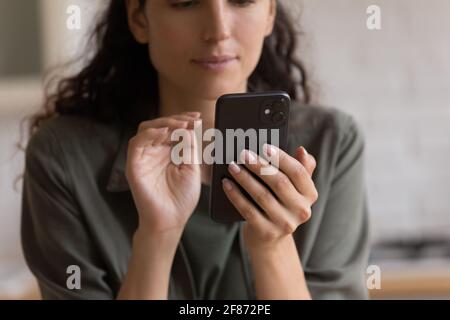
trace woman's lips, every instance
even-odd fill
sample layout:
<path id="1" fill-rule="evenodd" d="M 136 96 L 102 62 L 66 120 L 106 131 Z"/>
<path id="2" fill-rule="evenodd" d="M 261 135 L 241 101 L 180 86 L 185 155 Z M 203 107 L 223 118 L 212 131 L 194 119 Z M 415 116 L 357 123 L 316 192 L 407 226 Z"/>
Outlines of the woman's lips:
<path id="1" fill-rule="evenodd" d="M 197 65 L 207 70 L 216 71 L 222 71 L 226 69 L 231 66 L 234 62 L 236 62 L 238 58 L 235 56 L 228 55 L 224 56 L 212 56 L 205 58 L 197 59 L 193 59 L 192 62 Z"/>

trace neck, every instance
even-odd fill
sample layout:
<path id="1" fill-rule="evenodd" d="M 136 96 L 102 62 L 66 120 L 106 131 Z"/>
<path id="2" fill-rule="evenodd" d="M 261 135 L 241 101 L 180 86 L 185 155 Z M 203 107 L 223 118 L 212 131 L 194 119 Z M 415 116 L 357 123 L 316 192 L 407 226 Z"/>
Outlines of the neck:
<path id="1" fill-rule="evenodd" d="M 195 96 L 188 92 L 181 90 L 168 82 L 160 79 L 159 84 L 159 117 L 165 117 L 178 114 L 185 112 L 201 112 L 202 126 L 204 131 L 211 128 L 214 128 L 215 110 L 216 98 L 210 98 Z M 247 82 L 237 87 L 235 92 L 246 92 Z"/>

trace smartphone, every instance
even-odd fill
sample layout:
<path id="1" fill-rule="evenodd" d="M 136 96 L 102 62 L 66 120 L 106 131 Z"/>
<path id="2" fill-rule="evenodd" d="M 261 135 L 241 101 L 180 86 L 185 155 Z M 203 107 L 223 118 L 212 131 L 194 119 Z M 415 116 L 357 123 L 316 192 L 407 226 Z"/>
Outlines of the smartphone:
<path id="1" fill-rule="evenodd" d="M 239 164 L 239 157 L 243 148 L 248 149 L 259 155 L 263 155 L 263 145 L 267 143 L 275 145 L 286 152 L 288 141 L 289 115 L 291 100 L 289 95 L 282 91 L 248 93 L 236 94 L 228 94 L 220 97 L 216 102 L 215 117 L 215 127 L 217 135 L 221 136 L 221 142 L 215 138 L 214 162 L 212 166 L 212 176 L 209 203 L 209 215 L 215 221 L 221 223 L 231 223 L 244 220 L 242 216 L 228 199 L 222 187 L 222 179 L 227 178 L 234 181 L 228 170 L 229 162 L 234 161 Z M 258 207 L 256 203 L 241 186 L 236 183 L 242 192 L 254 205 Z M 260 177 L 250 172 L 259 182 L 265 184 Z"/>

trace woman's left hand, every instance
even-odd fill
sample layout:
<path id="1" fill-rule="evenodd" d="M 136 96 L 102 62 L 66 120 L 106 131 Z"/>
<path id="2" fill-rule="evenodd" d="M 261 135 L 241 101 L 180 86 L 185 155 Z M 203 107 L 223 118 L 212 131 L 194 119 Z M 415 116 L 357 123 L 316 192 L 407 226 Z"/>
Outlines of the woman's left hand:
<path id="1" fill-rule="evenodd" d="M 275 146 L 264 145 L 264 154 L 267 159 L 278 158 L 278 166 L 274 167 L 263 158 L 248 150 L 244 150 L 241 155 L 242 166 L 233 162 L 229 166 L 229 172 L 238 184 L 243 187 L 263 211 L 263 212 L 243 195 L 235 183 L 227 179 L 223 179 L 223 188 L 228 198 L 247 222 L 244 227 L 244 239 L 248 248 L 261 248 L 265 250 L 275 245 L 281 240 L 289 236 L 301 225 L 309 220 L 311 216 L 311 206 L 318 200 L 318 193 L 312 179 L 312 174 L 316 167 L 316 162 L 313 156 L 309 155 L 303 147 L 296 149 L 296 159 Z M 270 190 L 251 175 L 248 170 L 259 176 L 272 190 L 275 197 Z M 267 174 L 269 169 L 271 174 Z"/>

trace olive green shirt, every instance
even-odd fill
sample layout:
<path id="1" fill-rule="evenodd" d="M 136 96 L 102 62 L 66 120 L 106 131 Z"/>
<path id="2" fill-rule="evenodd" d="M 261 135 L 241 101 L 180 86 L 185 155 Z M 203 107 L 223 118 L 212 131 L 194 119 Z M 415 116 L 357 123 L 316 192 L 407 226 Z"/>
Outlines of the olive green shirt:
<path id="1" fill-rule="evenodd" d="M 124 173 L 129 139 L 135 134 L 137 129 L 119 124 L 103 124 L 84 117 L 64 115 L 46 121 L 30 140 L 26 152 L 26 168 L 24 178 L 21 231 L 23 251 L 28 265 L 38 281 L 44 299 L 115 299 L 127 270 L 132 248 L 132 237 L 138 225 L 138 214 Z M 304 146 L 316 159 L 318 164 L 313 177 L 320 199 L 312 206 L 312 218 L 294 232 L 294 237 L 304 270 L 308 287 L 314 299 L 367 299 L 365 275 L 368 260 L 369 224 L 364 178 L 364 140 L 360 128 L 351 117 L 335 109 L 292 104 L 289 137 L 289 153 L 293 155 L 297 146 Z M 225 225 L 212 221 L 208 214 L 209 186 L 202 185 L 200 200 L 185 229 L 176 252 L 171 273 L 169 292 L 169 299 L 256 299 L 255 286 L 251 263 L 242 238 L 242 222 Z M 80 289 L 69 289 L 66 282 L 72 274 L 67 268 L 73 265 L 80 267 Z"/>

